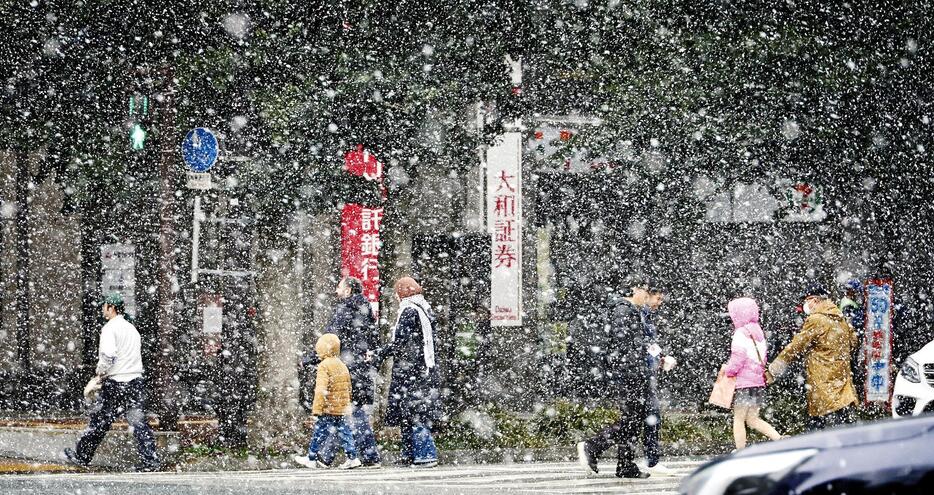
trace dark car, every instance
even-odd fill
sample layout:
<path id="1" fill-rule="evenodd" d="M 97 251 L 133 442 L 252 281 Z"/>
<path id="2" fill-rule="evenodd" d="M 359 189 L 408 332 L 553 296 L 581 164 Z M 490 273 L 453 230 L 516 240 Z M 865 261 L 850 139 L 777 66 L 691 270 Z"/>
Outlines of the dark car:
<path id="1" fill-rule="evenodd" d="M 934 414 L 914 418 L 883 421 L 833 429 L 774 442 L 758 444 L 705 464 L 683 481 L 679 492 L 686 495 L 794 494 L 799 495 L 836 494 L 858 495 L 907 494 L 934 494 Z"/>

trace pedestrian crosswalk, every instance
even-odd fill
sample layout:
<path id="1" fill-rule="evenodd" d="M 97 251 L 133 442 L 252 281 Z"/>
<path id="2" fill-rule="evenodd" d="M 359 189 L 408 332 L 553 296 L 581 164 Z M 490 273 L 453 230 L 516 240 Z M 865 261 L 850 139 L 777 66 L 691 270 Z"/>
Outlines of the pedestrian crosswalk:
<path id="1" fill-rule="evenodd" d="M 100 486 L 113 487 L 108 493 L 122 494 L 121 487 L 127 489 L 126 493 L 162 493 L 161 488 L 175 494 L 226 493 L 274 493 L 278 495 L 295 493 L 426 494 L 434 495 L 500 493 L 521 494 L 579 494 L 628 493 L 644 495 L 677 494 L 681 480 L 707 459 L 695 457 L 666 459 L 665 464 L 674 471 L 671 476 L 655 476 L 642 480 L 619 479 L 614 476 L 615 464 L 600 463 L 600 474 L 586 474 L 576 462 L 495 464 L 486 465 L 440 466 L 434 469 L 420 469 L 389 467 L 377 470 L 320 470 L 293 468 L 259 471 L 187 473 L 99 473 L 11 476 L 0 479 L 0 492 L 7 482 L 19 477 L 21 481 L 62 483 L 76 488 Z"/>

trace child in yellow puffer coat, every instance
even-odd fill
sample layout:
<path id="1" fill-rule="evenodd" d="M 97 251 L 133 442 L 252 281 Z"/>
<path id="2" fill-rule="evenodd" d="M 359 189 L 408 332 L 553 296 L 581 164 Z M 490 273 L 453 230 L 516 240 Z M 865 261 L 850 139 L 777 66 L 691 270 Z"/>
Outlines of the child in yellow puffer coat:
<path id="1" fill-rule="evenodd" d="M 358 468 L 362 464 L 358 457 L 351 430 L 344 417 L 350 412 L 351 378 L 348 368 L 340 359 L 340 341 L 335 334 L 324 334 L 318 340 L 315 347 L 316 352 L 321 361 L 317 368 L 312 414 L 317 417 L 308 450 L 308 456 L 295 456 L 294 459 L 297 463 L 310 468 L 323 468 L 330 467 L 319 460 L 318 453 L 332 434 L 336 432 L 346 453 L 347 461 L 340 468 L 349 469 Z"/>

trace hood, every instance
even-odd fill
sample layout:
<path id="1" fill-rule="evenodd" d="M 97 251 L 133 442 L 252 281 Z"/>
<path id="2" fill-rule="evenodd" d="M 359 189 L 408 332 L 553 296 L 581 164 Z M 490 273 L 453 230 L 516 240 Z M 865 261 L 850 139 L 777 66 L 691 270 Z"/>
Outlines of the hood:
<path id="1" fill-rule="evenodd" d="M 759 308 L 756 302 L 751 298 L 738 298 L 729 302 L 728 307 L 728 312 L 735 328 L 740 328 L 752 323 L 758 324 L 759 320 Z"/>
<path id="2" fill-rule="evenodd" d="M 335 334 L 323 334 L 318 340 L 315 346 L 315 350 L 319 359 L 324 359 L 338 356 L 340 352 L 340 340 Z"/>
<path id="3" fill-rule="evenodd" d="M 812 314 L 822 314 L 833 317 L 842 318 L 843 316 L 841 309 L 830 299 L 824 299 L 815 306 L 812 310 Z"/>

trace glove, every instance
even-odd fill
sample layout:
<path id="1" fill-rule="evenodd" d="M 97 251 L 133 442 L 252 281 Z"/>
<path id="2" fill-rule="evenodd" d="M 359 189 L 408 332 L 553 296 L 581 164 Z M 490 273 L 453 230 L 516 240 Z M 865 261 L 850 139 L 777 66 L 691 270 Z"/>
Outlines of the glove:
<path id="1" fill-rule="evenodd" d="M 779 377 L 784 373 L 787 368 L 787 363 L 780 359 L 776 359 L 769 365 L 767 370 L 766 377 L 768 382 L 770 375 L 772 381 Z"/>
<path id="2" fill-rule="evenodd" d="M 769 385 L 773 384 L 775 381 L 775 376 L 769 370 L 765 370 L 765 376 L 766 384 Z"/>

